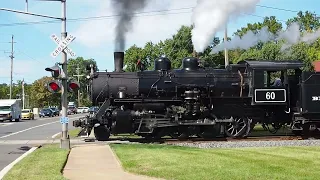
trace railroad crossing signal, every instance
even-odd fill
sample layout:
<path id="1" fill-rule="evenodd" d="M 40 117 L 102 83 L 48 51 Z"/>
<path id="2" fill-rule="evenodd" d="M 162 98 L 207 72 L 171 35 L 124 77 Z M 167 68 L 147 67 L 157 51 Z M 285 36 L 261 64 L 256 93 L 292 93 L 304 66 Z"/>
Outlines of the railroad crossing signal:
<path id="1" fill-rule="evenodd" d="M 48 90 L 53 93 L 57 93 L 60 92 L 62 85 L 61 80 L 63 80 L 59 77 L 61 73 L 62 72 L 60 67 L 59 67 L 57 63 L 56 65 L 51 67 L 45 68 L 45 70 L 51 72 L 52 76 L 55 80 L 53 80 L 47 83 L 46 85 Z M 67 80 L 67 90 L 70 92 L 75 92 L 79 90 L 80 86 L 79 82 L 75 80 L 71 79 Z"/>
<path id="2" fill-rule="evenodd" d="M 49 68 L 45 68 L 46 71 L 51 71 L 52 75 L 52 77 L 57 78 L 58 78 L 61 72 L 61 68 L 57 65 L 54 66 Z"/>
<path id="3" fill-rule="evenodd" d="M 61 83 L 59 81 L 53 80 L 54 81 L 50 81 L 47 85 L 47 89 L 51 92 L 54 93 L 58 93 L 61 89 Z"/>
<path id="4" fill-rule="evenodd" d="M 68 83 L 68 91 L 71 92 L 75 92 L 79 90 L 80 86 L 79 82 L 78 82 L 74 80 L 69 80 Z"/>
<path id="5" fill-rule="evenodd" d="M 54 34 L 53 33 L 50 37 L 58 46 L 51 54 L 52 57 L 55 58 L 63 51 L 65 51 L 65 52 L 70 54 L 73 58 L 74 57 L 77 55 L 71 50 L 72 49 L 67 47 L 75 38 L 76 37 L 72 35 L 68 35 L 62 42 L 59 38 L 59 37 Z"/>

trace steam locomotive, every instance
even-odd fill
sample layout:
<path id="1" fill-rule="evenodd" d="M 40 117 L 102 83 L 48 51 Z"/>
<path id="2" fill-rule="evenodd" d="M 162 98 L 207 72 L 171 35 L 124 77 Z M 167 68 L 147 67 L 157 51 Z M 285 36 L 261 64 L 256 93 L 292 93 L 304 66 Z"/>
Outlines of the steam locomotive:
<path id="1" fill-rule="evenodd" d="M 124 52 L 115 52 L 114 56 L 115 72 L 97 72 L 91 82 L 91 93 L 93 105 L 99 106 L 99 110 L 92 116 L 87 116 L 73 122 L 74 127 L 82 127 L 89 134 L 94 127 L 94 134 L 97 140 L 103 141 L 109 139 L 110 134 L 133 133 L 146 138 L 159 138 L 165 136 L 169 136 L 173 138 L 187 138 L 193 136 L 205 138 L 211 138 L 221 136 L 226 136 L 236 138 L 243 138 L 249 135 L 256 123 L 261 123 L 270 130 L 276 130 L 288 124 L 294 134 L 306 134 L 310 132 L 319 131 L 320 123 L 320 72 L 305 72 L 301 70 L 303 63 L 296 61 L 260 61 L 248 60 L 229 65 L 225 68 L 219 68 L 203 67 L 197 58 L 189 57 L 182 59 L 182 69 L 172 69 L 170 60 L 164 56 L 154 60 L 154 70 L 150 71 L 128 72 L 123 71 Z M 274 79 L 278 83 L 273 83 Z"/>

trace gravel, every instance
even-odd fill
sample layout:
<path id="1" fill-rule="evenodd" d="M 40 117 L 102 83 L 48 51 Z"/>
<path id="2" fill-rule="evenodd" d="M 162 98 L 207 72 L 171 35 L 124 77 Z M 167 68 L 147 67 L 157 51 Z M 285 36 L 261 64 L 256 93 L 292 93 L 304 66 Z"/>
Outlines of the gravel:
<path id="1" fill-rule="evenodd" d="M 244 141 L 224 142 L 204 142 L 182 143 L 171 143 L 169 144 L 180 146 L 184 146 L 202 148 L 234 148 L 253 147 L 270 147 L 289 146 L 320 146 L 320 140 L 280 140 L 282 141 L 276 140 L 278 141 Z"/>

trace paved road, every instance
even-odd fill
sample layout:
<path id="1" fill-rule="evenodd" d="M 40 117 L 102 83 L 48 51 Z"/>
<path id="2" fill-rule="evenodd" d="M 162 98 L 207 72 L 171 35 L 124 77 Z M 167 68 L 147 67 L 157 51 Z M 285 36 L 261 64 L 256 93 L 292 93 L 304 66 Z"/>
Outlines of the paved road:
<path id="1" fill-rule="evenodd" d="M 23 143 L 19 144 L 1 143 L 4 141 L 8 142 L 12 140 L 47 140 L 52 139 L 53 135 L 61 131 L 61 124 L 58 117 L 53 117 L 51 118 L 37 118 L 34 120 L 23 120 L 19 122 L 6 122 L 0 123 L 0 167 L 0 171 L 6 166 L 32 147 L 34 145 L 22 144 L 27 141 L 20 141 Z M 69 116 L 70 120 L 69 125 L 69 130 L 73 129 L 72 122 L 73 121 L 84 115 L 73 115 Z"/>

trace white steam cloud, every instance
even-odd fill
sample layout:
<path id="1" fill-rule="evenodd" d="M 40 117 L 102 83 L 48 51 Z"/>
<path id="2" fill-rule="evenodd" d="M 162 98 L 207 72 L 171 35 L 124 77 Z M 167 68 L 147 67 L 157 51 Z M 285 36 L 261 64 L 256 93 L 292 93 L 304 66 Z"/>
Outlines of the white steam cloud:
<path id="1" fill-rule="evenodd" d="M 194 47 L 197 52 L 203 52 L 212 42 L 217 32 L 224 30 L 227 24 L 230 19 L 235 19 L 240 16 L 244 13 L 254 13 L 256 6 L 261 0 L 197 0 L 197 6 L 194 8 L 192 16 L 192 22 L 194 26 L 192 33 L 192 40 Z"/>
<path id="2" fill-rule="evenodd" d="M 235 36 L 231 41 L 227 41 L 220 44 L 216 46 L 212 49 L 212 53 L 216 53 L 220 51 L 224 50 L 224 48 L 231 49 L 239 49 L 237 48 L 243 49 L 247 49 L 259 43 L 257 42 L 265 42 L 269 41 L 274 38 L 274 35 L 273 35 L 269 32 L 267 27 L 263 27 L 260 31 L 259 33 L 254 33 L 253 31 L 249 31 L 240 38 L 239 36 Z"/>
<path id="3" fill-rule="evenodd" d="M 239 49 L 243 49 L 245 50 L 258 44 L 258 42 L 266 42 L 275 40 L 279 41 L 280 40 L 285 40 L 285 43 L 281 46 L 281 51 L 283 51 L 291 47 L 291 46 L 300 42 L 304 42 L 309 44 L 312 43 L 317 40 L 320 36 L 320 29 L 312 33 L 305 33 L 302 35 L 300 31 L 300 27 L 298 23 L 292 23 L 285 31 L 281 31 L 275 34 L 273 34 L 269 32 L 267 27 L 263 27 L 258 33 L 254 33 L 253 31 L 249 31 L 241 37 L 237 36 L 236 36 L 230 41 L 223 42 L 212 48 L 212 53 L 216 53 L 225 49 L 226 48 L 230 50 Z"/>

